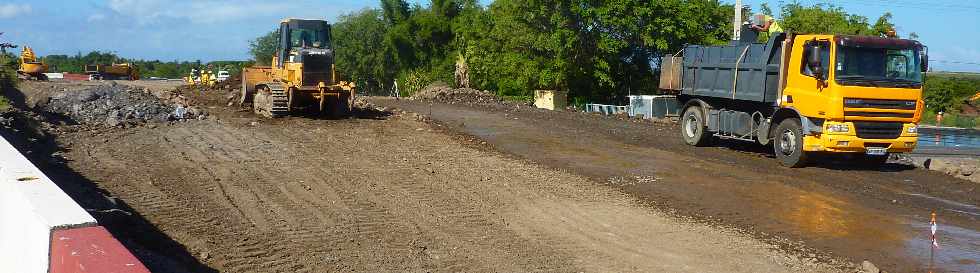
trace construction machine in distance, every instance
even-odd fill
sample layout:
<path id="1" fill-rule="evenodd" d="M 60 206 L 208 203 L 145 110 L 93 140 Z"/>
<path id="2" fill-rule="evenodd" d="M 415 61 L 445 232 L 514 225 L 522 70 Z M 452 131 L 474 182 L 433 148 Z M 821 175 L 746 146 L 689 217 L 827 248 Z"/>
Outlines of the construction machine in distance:
<path id="1" fill-rule="evenodd" d="M 44 73 L 48 71 L 48 66 L 41 61 L 35 54 L 33 50 L 28 46 L 23 46 L 19 60 L 20 66 L 18 70 L 18 77 L 23 80 L 46 80 L 47 78 Z"/>
<path id="2" fill-rule="evenodd" d="M 139 72 L 137 67 L 128 63 L 120 63 L 122 64 L 100 65 L 102 64 L 88 65 L 85 66 L 85 73 L 89 75 L 90 80 L 139 80 L 140 78 Z"/>
<path id="3" fill-rule="evenodd" d="M 334 64 L 334 54 L 331 45 L 331 26 L 324 20 L 285 19 L 281 21 L 277 49 L 270 66 L 255 66 L 243 69 L 240 105 L 252 107 L 255 113 L 268 117 L 280 117 L 303 110 L 318 110 L 320 114 L 326 112 L 335 117 L 350 115 L 352 109 L 356 86 L 353 82 L 341 81 Z"/>

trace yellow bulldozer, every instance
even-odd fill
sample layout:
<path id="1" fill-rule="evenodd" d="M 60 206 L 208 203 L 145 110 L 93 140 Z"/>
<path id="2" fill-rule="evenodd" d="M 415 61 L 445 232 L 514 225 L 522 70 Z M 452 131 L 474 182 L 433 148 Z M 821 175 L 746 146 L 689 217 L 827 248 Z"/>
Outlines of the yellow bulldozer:
<path id="1" fill-rule="evenodd" d="M 44 73 L 48 71 L 48 66 L 41 61 L 35 54 L 33 50 L 28 46 L 24 46 L 19 59 L 20 67 L 17 71 L 18 73 L 18 77 L 24 80 L 46 80 L 47 78 Z"/>
<path id="2" fill-rule="evenodd" d="M 331 45 L 330 25 L 325 20 L 284 19 L 280 24 L 278 44 L 271 66 L 255 66 L 242 70 L 241 106 L 246 107 L 251 106 L 256 114 L 268 117 L 279 117 L 305 110 L 316 110 L 320 113 L 327 113 L 336 117 L 349 115 L 352 109 L 356 87 L 354 83 L 340 80 L 334 64 L 334 54 Z"/>

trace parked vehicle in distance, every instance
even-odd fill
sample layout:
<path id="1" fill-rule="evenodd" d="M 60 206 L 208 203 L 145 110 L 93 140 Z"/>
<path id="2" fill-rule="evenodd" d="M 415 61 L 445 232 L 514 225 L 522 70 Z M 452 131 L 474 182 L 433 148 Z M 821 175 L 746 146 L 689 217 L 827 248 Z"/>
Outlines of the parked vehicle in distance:
<path id="1" fill-rule="evenodd" d="M 230 79 L 230 74 L 228 71 L 222 70 L 217 72 L 216 77 L 217 81 L 220 82 L 226 81 L 229 77 Z"/>
<path id="2" fill-rule="evenodd" d="M 678 102 L 681 107 L 681 133 L 687 144 L 697 146 L 706 145 L 713 137 L 751 141 L 764 145 L 772 144 L 776 156 L 784 166 L 803 167 L 812 154 L 851 154 L 867 164 L 884 164 L 890 153 L 909 153 L 917 146 L 918 126 L 924 107 L 922 94 L 923 76 L 928 67 L 926 48 L 917 41 L 891 38 L 839 35 L 799 35 L 780 33 L 770 38 L 766 44 L 755 43 L 756 37 L 752 31 L 743 31 L 743 39 L 728 46 L 712 46 L 690 45 L 683 50 L 683 57 L 665 56 L 662 71 L 661 89 L 679 90 Z"/>

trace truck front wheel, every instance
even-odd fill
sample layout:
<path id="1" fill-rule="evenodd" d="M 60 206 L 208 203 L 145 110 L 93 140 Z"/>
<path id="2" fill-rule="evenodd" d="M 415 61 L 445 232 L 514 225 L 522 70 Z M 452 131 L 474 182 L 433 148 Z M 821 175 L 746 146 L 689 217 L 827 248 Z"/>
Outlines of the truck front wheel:
<path id="1" fill-rule="evenodd" d="M 681 125 L 681 133 L 686 143 L 693 146 L 703 146 L 707 144 L 711 136 L 706 131 L 704 119 L 701 108 L 696 106 L 691 106 L 684 113 Z"/>
<path id="2" fill-rule="evenodd" d="M 803 150 L 803 136 L 802 127 L 799 119 L 792 118 L 788 118 L 779 123 L 774 134 L 775 139 L 773 144 L 775 155 L 780 161 L 782 165 L 793 168 L 801 167 L 806 164 L 807 155 Z"/>

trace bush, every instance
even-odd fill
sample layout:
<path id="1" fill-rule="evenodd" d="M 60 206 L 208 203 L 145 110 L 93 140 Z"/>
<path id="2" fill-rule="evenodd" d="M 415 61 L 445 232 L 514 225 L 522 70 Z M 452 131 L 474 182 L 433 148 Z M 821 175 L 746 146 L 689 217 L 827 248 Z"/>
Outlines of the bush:
<path id="1" fill-rule="evenodd" d="M 424 88 L 433 82 L 432 78 L 425 73 L 419 70 L 410 70 L 412 71 L 402 73 L 398 76 L 399 90 L 399 96 L 403 97 L 407 97 L 411 96 Z"/>

